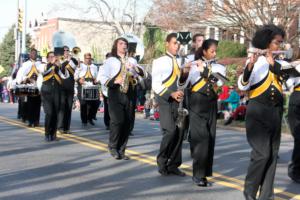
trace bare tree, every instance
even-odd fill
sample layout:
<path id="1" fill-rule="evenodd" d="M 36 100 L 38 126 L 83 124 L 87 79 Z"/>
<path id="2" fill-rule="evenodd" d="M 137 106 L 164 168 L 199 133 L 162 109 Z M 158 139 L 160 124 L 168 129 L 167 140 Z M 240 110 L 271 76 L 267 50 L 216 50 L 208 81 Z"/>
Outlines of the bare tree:
<path id="1" fill-rule="evenodd" d="M 118 35 L 121 35 L 128 32 L 132 33 L 136 33 L 140 31 L 140 26 L 137 26 L 137 24 L 141 24 L 138 20 L 137 11 L 136 13 L 137 5 L 137 0 L 128 0 L 124 1 L 118 0 L 87 0 L 84 6 L 79 4 L 74 1 L 68 1 L 54 7 L 53 10 L 57 11 L 58 9 L 63 10 L 70 9 L 74 11 L 77 11 L 81 19 L 92 20 L 91 26 L 95 26 L 99 27 L 99 31 L 100 29 L 109 27 L 113 28 Z M 99 20 L 99 23 L 94 23 Z"/>
<path id="2" fill-rule="evenodd" d="M 246 41 L 250 41 L 255 31 L 259 27 L 266 24 L 275 24 L 281 26 L 286 32 L 286 40 L 293 45 L 296 56 L 299 49 L 299 42 L 300 28 L 299 26 L 300 0 L 172 0 L 154 0 L 154 3 L 147 17 L 147 22 L 160 27 L 165 30 L 201 30 L 208 26 L 217 27 L 224 31 L 224 33 L 234 33 L 245 38 Z"/>
<path id="3" fill-rule="evenodd" d="M 184 16 L 184 9 L 188 9 L 188 5 L 186 1 L 184 0 L 153 0 L 153 4 L 148 13 L 145 19 L 145 21 L 149 24 L 151 24 L 159 27 L 164 30 L 168 30 L 177 31 L 182 30 L 185 26 L 186 28 L 186 19 Z"/>
<path id="4" fill-rule="evenodd" d="M 223 28 L 231 28 L 241 30 L 243 31 L 247 40 L 250 40 L 253 35 L 254 31 L 260 26 L 266 24 L 276 24 L 282 26 L 286 30 L 287 34 L 287 40 L 291 42 L 300 35 L 297 29 L 300 9 L 300 0 L 224 0 L 220 1 L 216 0 L 207 0 L 207 5 L 210 5 L 210 10 L 212 15 L 207 18 L 207 22 L 215 26 Z M 192 22 L 196 20 L 201 16 L 194 15 L 194 17 L 188 19 Z M 196 7 L 194 13 L 198 11 Z"/>

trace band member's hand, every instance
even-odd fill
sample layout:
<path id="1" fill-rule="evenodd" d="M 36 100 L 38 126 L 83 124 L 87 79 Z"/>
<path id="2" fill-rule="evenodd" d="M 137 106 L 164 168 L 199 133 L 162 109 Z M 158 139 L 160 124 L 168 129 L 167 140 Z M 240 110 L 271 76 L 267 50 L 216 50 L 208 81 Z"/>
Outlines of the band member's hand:
<path id="1" fill-rule="evenodd" d="M 268 63 L 272 66 L 274 66 L 274 60 L 272 52 L 269 50 L 268 50 L 266 54 L 266 58 Z"/>
<path id="2" fill-rule="evenodd" d="M 201 60 L 197 60 L 196 62 L 197 66 L 197 70 L 201 72 L 205 71 L 204 70 L 204 66 L 202 61 Z"/>
<path id="3" fill-rule="evenodd" d="M 192 62 L 189 62 L 185 64 L 183 68 L 183 73 L 188 73 L 190 71 L 192 64 Z"/>
<path id="4" fill-rule="evenodd" d="M 174 92 L 171 93 L 171 97 L 178 102 L 180 102 L 183 98 L 184 94 L 183 91 L 179 91 L 181 90 Z"/>
<path id="5" fill-rule="evenodd" d="M 249 57 L 249 61 L 250 61 L 247 66 L 249 71 L 251 71 L 254 66 L 254 65 L 257 61 L 258 57 L 258 55 L 259 54 L 255 53 L 253 54 Z"/>
<path id="6" fill-rule="evenodd" d="M 23 81 L 24 84 L 26 84 L 30 83 L 30 80 L 27 76 Z"/>
<path id="7" fill-rule="evenodd" d="M 80 84 L 83 84 L 85 82 L 84 78 L 80 78 L 79 81 Z"/>
<path id="8" fill-rule="evenodd" d="M 117 77 L 114 82 L 116 84 L 117 84 L 121 85 L 123 82 L 123 78 L 121 77 Z"/>

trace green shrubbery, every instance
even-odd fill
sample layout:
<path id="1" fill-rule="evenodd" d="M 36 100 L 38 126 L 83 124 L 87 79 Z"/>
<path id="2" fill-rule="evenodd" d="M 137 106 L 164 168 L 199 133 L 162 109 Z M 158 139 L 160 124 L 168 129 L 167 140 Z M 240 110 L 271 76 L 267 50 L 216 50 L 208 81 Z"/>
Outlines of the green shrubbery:
<path id="1" fill-rule="evenodd" d="M 223 41 L 219 41 L 217 56 L 218 54 L 218 58 L 228 58 L 245 57 L 247 54 L 247 49 L 245 45 L 236 42 L 225 40 L 221 40 Z"/>

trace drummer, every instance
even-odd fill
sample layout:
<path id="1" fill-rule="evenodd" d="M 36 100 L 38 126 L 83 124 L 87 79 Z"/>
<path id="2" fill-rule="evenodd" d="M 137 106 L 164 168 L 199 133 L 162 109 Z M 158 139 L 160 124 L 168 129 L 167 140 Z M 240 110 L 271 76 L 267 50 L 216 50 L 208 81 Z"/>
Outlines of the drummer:
<path id="1" fill-rule="evenodd" d="M 80 111 L 81 119 L 83 127 L 87 127 L 87 123 L 94 125 L 93 119 L 95 115 L 95 110 L 98 110 L 99 104 L 99 97 L 98 95 L 94 95 L 95 99 L 93 100 L 86 100 L 84 96 L 82 96 L 83 85 L 85 90 L 95 90 L 96 81 L 97 75 L 98 70 L 96 65 L 92 64 L 92 58 L 91 53 L 85 53 L 84 56 L 84 62 L 80 64 L 80 68 L 77 68 L 75 72 L 75 81 L 77 81 L 78 85 L 78 96 L 80 103 Z M 90 91 L 95 94 L 99 94 L 98 90 L 97 92 Z"/>
<path id="2" fill-rule="evenodd" d="M 32 48 L 29 55 L 30 59 L 27 61 L 23 63 L 21 67 L 17 73 L 16 80 L 17 84 L 26 84 L 27 87 L 33 87 L 38 91 L 36 83 L 37 83 L 37 80 L 39 73 L 41 65 L 41 62 L 37 61 L 37 50 L 33 48 Z M 28 119 L 29 123 L 28 126 L 31 127 L 39 126 L 40 115 L 41 103 L 41 98 L 39 94 L 35 95 L 29 95 L 25 97 L 25 102 L 27 102 L 27 111 Z"/>

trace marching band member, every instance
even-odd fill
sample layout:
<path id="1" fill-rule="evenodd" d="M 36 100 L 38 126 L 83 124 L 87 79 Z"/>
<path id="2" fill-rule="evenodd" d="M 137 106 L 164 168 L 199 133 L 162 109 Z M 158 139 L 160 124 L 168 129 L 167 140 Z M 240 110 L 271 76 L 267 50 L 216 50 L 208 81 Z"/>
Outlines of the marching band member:
<path id="1" fill-rule="evenodd" d="M 95 109 L 97 110 L 99 105 L 99 101 L 93 100 L 85 100 L 82 96 L 82 89 L 83 85 L 96 85 L 96 80 L 98 71 L 96 65 L 92 64 L 92 58 L 90 53 L 85 53 L 84 56 L 84 62 L 80 64 L 80 68 L 76 69 L 75 74 L 75 80 L 78 81 L 78 96 L 80 103 L 80 114 L 82 123 L 85 128 L 89 122 L 91 125 L 95 125 L 93 121 L 93 119 L 95 115 Z"/>
<path id="2" fill-rule="evenodd" d="M 190 117 L 190 141 L 191 155 L 193 159 L 193 181 L 196 185 L 204 187 L 210 185 L 205 177 L 212 176 L 213 162 L 215 142 L 216 132 L 217 110 L 217 101 L 218 97 L 215 91 L 215 86 L 217 82 L 222 84 L 221 80 L 216 79 L 211 73 L 213 69 L 212 62 L 206 63 L 206 67 L 204 67 L 202 62 L 215 59 L 218 45 L 218 41 L 212 39 L 206 39 L 203 43 L 202 47 L 195 52 L 195 60 L 199 60 L 197 65 L 193 65 L 189 75 L 191 85 L 191 92 L 189 109 Z M 225 76 L 225 67 L 222 75 Z"/>
<path id="3" fill-rule="evenodd" d="M 268 50 L 266 55 L 261 55 L 253 54 L 247 61 L 243 74 L 239 77 L 238 84 L 240 90 L 245 91 L 249 91 L 249 101 L 247 106 L 246 119 L 246 133 L 248 142 L 252 149 L 251 154 L 251 158 L 245 181 L 244 195 L 247 200 L 255 200 L 259 189 L 259 200 L 274 199 L 274 193 L 273 189 L 276 166 L 280 142 L 281 130 L 281 123 L 283 111 L 283 106 L 282 83 L 284 76 L 280 73 L 281 65 L 272 57 L 272 51 L 277 51 L 283 41 L 285 34 L 284 30 L 274 25 L 266 25 L 257 30 L 252 40 L 252 44 L 255 48 Z"/>
<path id="4" fill-rule="evenodd" d="M 56 134 L 57 126 L 58 119 L 59 107 L 64 105 L 60 105 L 60 98 L 62 86 L 62 80 L 69 77 L 68 71 L 66 71 L 66 76 L 62 74 L 59 66 L 60 64 L 58 58 L 54 56 L 54 52 L 47 52 L 47 64 L 43 68 L 42 72 L 43 76 L 43 81 L 41 89 L 41 93 L 45 115 L 45 141 L 52 141 L 57 140 Z"/>
<path id="5" fill-rule="evenodd" d="M 29 54 L 30 60 L 27 61 L 22 64 L 22 66 L 17 73 L 17 78 L 16 76 L 17 84 L 27 83 L 25 84 L 36 84 L 37 78 L 39 73 L 38 70 L 40 64 L 42 64 L 38 61 L 36 61 L 37 55 L 37 50 L 35 49 L 31 49 Z M 29 123 L 28 126 L 31 127 L 39 126 L 40 114 L 41 103 L 41 99 L 40 95 L 36 95 L 38 96 L 28 96 L 24 98 L 27 98 L 27 114 Z"/>
<path id="6" fill-rule="evenodd" d="M 71 57 L 69 47 L 67 46 L 63 46 L 64 52 L 64 60 L 61 65 L 62 69 L 61 69 L 64 74 L 67 70 L 70 76 L 66 79 L 62 80 L 62 82 L 61 101 L 60 99 L 61 104 L 59 112 L 58 124 L 58 128 L 60 133 L 69 134 L 70 132 L 71 117 L 72 111 L 73 102 L 74 94 L 74 87 L 75 83 L 74 76 L 75 70 L 79 63 L 78 62 L 75 58 Z"/>
<path id="7" fill-rule="evenodd" d="M 204 40 L 204 35 L 199 33 L 197 33 L 193 35 L 192 42 L 192 48 L 190 54 L 188 55 L 187 56 L 186 62 L 194 61 L 195 59 L 195 54 L 198 49 L 201 48 L 202 45 Z"/>
<path id="8" fill-rule="evenodd" d="M 300 124 L 300 77 L 293 77 L 295 78 L 290 78 L 287 82 L 287 84 L 293 91 L 291 95 L 289 100 L 288 113 L 288 120 L 291 132 L 294 139 L 294 147 L 292 155 L 291 162 L 288 167 L 288 176 L 293 180 L 298 183 L 300 183 L 300 128 L 299 130 Z"/>
<path id="9" fill-rule="evenodd" d="M 114 41 L 111 53 L 111 56 L 104 62 L 103 67 L 100 68 L 100 73 L 99 78 L 102 85 L 108 86 L 108 103 L 110 119 L 110 132 L 109 143 L 108 147 L 111 154 L 115 159 L 123 159 L 128 161 L 129 157 L 125 155 L 125 151 L 130 131 L 130 109 L 129 105 L 133 90 L 133 79 L 132 75 L 129 75 L 128 70 L 134 70 L 137 74 L 143 75 L 142 70 L 131 65 L 128 61 L 126 55 L 127 50 L 128 46 L 128 41 L 124 38 L 119 38 Z"/>
<path id="10" fill-rule="evenodd" d="M 154 90 L 159 107 L 160 113 L 160 124 L 163 136 L 160 147 L 159 153 L 157 156 L 158 172 L 163 175 L 174 174 L 180 176 L 185 176 L 185 173 L 178 169 L 182 162 L 181 152 L 182 148 L 183 134 L 178 128 L 175 123 L 178 113 L 179 102 L 183 100 L 183 91 L 179 90 L 177 83 L 182 72 L 179 67 L 177 61 L 176 56 L 179 46 L 176 33 L 170 33 L 166 38 L 166 54 L 159 58 L 154 60 L 152 66 L 152 89 Z"/>

